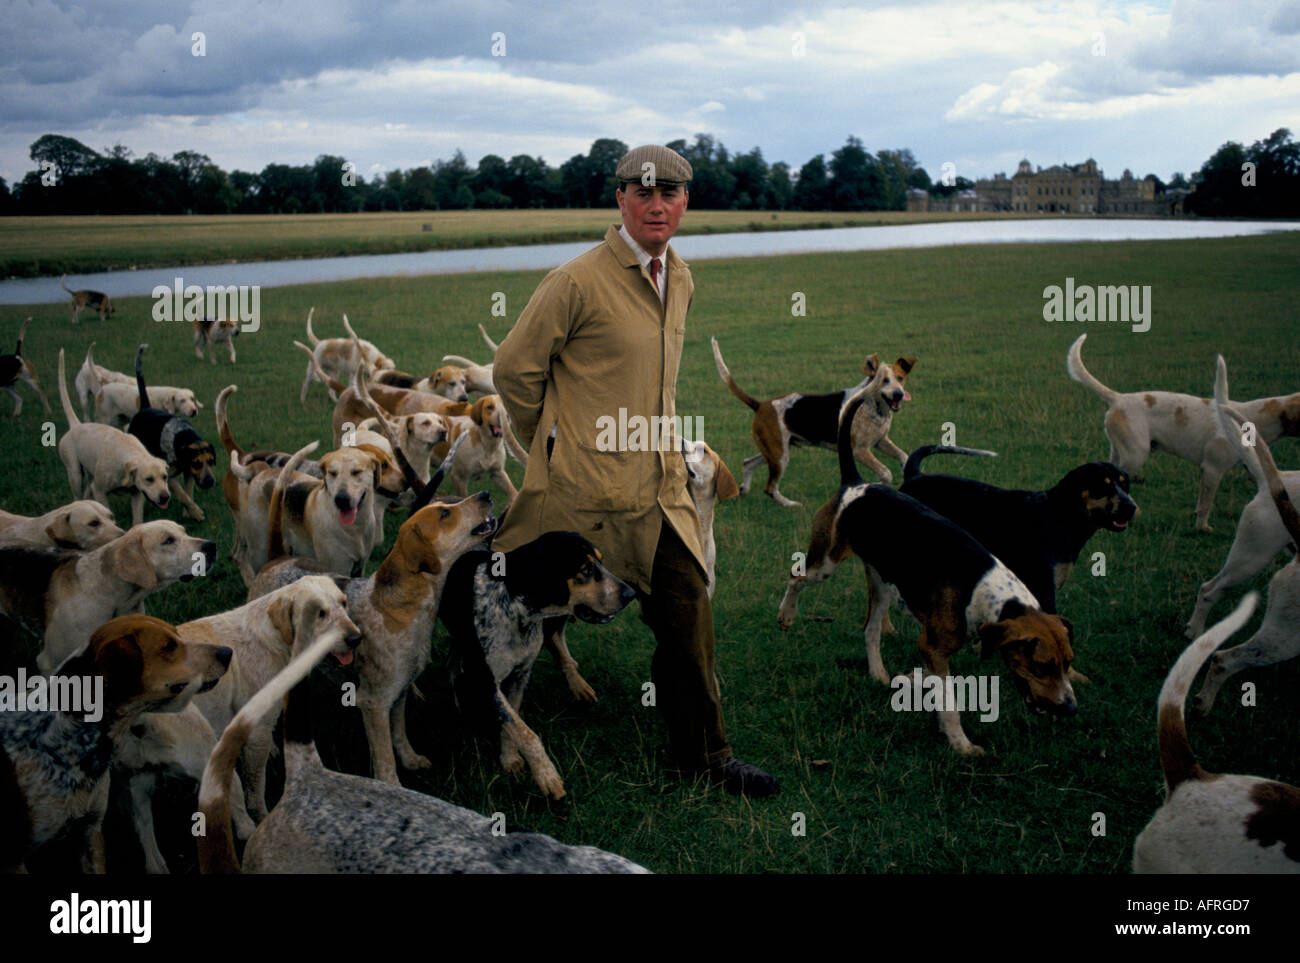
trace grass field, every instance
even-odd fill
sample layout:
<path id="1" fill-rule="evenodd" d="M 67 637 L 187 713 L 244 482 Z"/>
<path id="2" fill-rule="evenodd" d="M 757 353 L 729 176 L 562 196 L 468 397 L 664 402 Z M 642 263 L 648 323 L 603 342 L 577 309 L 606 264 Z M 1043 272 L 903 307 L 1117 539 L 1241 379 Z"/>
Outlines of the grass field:
<path id="1" fill-rule="evenodd" d="M 579 241 L 601 236 L 606 226 L 618 218 L 607 209 L 467 211 L 298 215 L 0 217 L 0 278 L 51 276 L 125 269 L 353 255 Z M 692 211 L 680 233 L 734 232 L 887 225 L 961 219 L 991 219 L 1010 215 L 888 212 Z"/>
<path id="2" fill-rule="evenodd" d="M 1125 534 L 1098 533 L 1085 551 L 1106 553 L 1105 577 L 1078 566 L 1059 602 L 1076 626 L 1077 667 L 1093 681 L 1079 687 L 1080 713 L 1064 721 L 1031 716 L 1003 677 L 1001 717 L 991 724 L 964 715 L 966 731 L 989 755 L 970 761 L 951 752 L 930 715 L 891 712 L 888 689 L 869 679 L 861 633 L 865 582 L 856 562 L 802 596 L 801 621 L 786 634 L 774 626 L 793 552 L 805 550 L 812 514 L 838 484 L 832 452 L 798 450 L 781 489 L 803 507 L 785 510 L 756 492 L 718 507 L 719 586 L 715 600 L 719 671 L 732 741 L 739 756 L 770 769 L 783 785 L 774 799 L 750 801 L 667 777 L 666 734 L 655 710 L 640 705 L 654 640 L 631 611 L 607 626 L 571 628 L 569 643 L 600 699 L 593 707 L 574 704 L 554 663 L 542 656 L 525 699 L 524 716 L 542 737 L 570 792 L 563 804 L 547 804 L 528 781 L 501 773 L 492 741 L 463 734 L 447 704 L 441 627 L 434 637 L 434 665 L 419 683 L 429 700 L 408 712 L 413 741 L 435 764 L 406 783 L 484 813 L 504 812 L 508 826 L 619 851 L 659 872 L 1120 873 L 1128 871 L 1133 840 L 1164 798 L 1155 742 L 1155 694 L 1179 651 L 1198 585 L 1220 567 L 1253 484 L 1240 468 L 1224 480 L 1209 535 L 1194 531 L 1195 467 L 1158 453 L 1133 491 L 1143 513 Z M 717 380 L 707 340 L 716 334 L 737 381 L 754 396 L 841 388 L 856 381 L 865 352 L 920 357 L 891 436 L 906 450 L 938 440 L 943 422 L 954 422 L 958 444 L 994 448 L 998 459 L 932 459 L 930 471 L 952 470 L 1007 487 L 1046 487 L 1079 462 L 1107 457 L 1100 400 L 1065 375 L 1065 350 L 1085 330 L 1085 361 L 1098 379 L 1120 390 L 1154 388 L 1208 394 L 1216 352 L 1225 353 L 1236 399 L 1286 393 L 1300 387 L 1295 307 L 1300 291 L 1300 233 L 1227 240 L 974 247 L 699 262 L 679 384 L 679 414 L 703 416 L 704 436 L 736 471 L 750 452 L 749 413 Z M 186 329 L 165 330 L 150 320 L 148 299 L 126 299 L 113 321 L 70 327 L 64 305 L 39 308 L 26 344 L 56 407 L 55 358 L 62 345 L 74 370 L 93 337 L 99 362 L 124 370 L 140 340 L 150 342 L 147 372 L 152 382 L 191 385 L 205 402 L 196 426 L 215 441 L 211 404 L 222 385 L 238 383 L 230 418 L 242 444 L 292 449 L 329 433 L 329 406 L 318 384 L 305 409 L 297 402 L 304 361 L 291 344 L 313 304 L 320 336 L 341 333 L 340 312 L 409 370 L 425 370 L 450 351 L 486 361 L 476 322 L 503 337 L 509 321 L 491 316 L 492 292 L 504 291 L 513 320 L 542 275 L 525 273 L 363 281 L 265 291 L 261 332 L 240 338 L 238 366 L 196 361 Z M 1246 672 L 1227 686 L 1209 719 L 1190 722 L 1192 744 L 1205 768 L 1300 781 L 1300 662 Z M 0 507 L 33 515 L 68 500 L 56 452 L 40 445 L 41 409 L 29 401 L 21 419 L 0 421 Z M 1070 277 L 1080 284 L 1150 284 L 1154 306 L 1151 330 L 1044 322 L 1042 289 Z M 360 719 L 337 703 L 343 669 L 317 670 L 318 736 L 326 764 L 359 773 L 369 764 Z M 228 559 L 206 578 L 153 596 L 150 613 L 177 622 L 240 604 L 245 590 Z M 159 835 L 174 870 L 193 870 L 192 800 L 177 786 L 159 817 Z M 186 527 L 229 550 L 231 523 L 217 488 L 199 495 L 209 519 Z M 915 623 L 895 613 L 901 635 L 884 639 L 885 664 L 894 672 L 917 665 Z M 1 308 L 0 344 L 10 344 L 26 309 Z M 956 674 L 999 672 L 969 651 L 953 661 Z M 1 672 L 35 652 L 25 644 L 0 647 Z M 1300 468 L 1300 448 L 1286 440 L 1274 449 L 1283 469 Z M 1234 696 L 1243 680 L 1258 685 L 1258 706 L 1246 709 Z M 128 867 L 136 857 L 118 833 L 110 858 Z M 807 294 L 807 317 L 790 317 L 791 294 Z M 806 817 L 806 836 L 790 832 L 797 813 Z M 1240 591 L 1214 610 L 1222 618 Z"/>

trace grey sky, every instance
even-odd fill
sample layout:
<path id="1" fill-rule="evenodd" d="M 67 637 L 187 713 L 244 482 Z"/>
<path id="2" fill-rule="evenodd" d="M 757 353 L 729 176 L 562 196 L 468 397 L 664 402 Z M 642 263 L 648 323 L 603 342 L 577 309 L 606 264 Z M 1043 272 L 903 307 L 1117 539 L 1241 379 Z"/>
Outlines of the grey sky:
<path id="1" fill-rule="evenodd" d="M 831 153 L 853 133 L 870 149 L 909 147 L 934 177 L 946 161 L 971 178 L 1013 168 L 1022 155 L 1041 165 L 1095 157 L 1108 174 L 1192 172 L 1225 140 L 1251 142 L 1284 125 L 1300 135 L 1300 0 L 1129 2 L 1055 0 L 1038 2 L 788 3 L 749 0 L 713 7 L 698 3 L 555 5 L 497 0 L 458 3 L 370 0 L 159 2 L 21 0 L 4 4 L 5 27 L 0 39 L 0 172 L 11 184 L 32 168 L 27 148 L 41 133 L 65 133 L 101 150 L 120 141 L 139 155 L 197 149 L 225 169 L 259 170 L 269 162 L 305 164 L 324 152 L 354 160 L 362 173 L 421 165 L 461 148 L 472 163 L 486 153 L 539 155 L 555 166 L 604 136 L 634 144 L 711 133 L 734 152 L 760 147 L 766 159 L 798 165 L 817 153 Z M 192 55 L 194 33 L 204 34 L 205 56 Z M 493 34 L 504 34 L 504 56 L 493 56 Z"/>

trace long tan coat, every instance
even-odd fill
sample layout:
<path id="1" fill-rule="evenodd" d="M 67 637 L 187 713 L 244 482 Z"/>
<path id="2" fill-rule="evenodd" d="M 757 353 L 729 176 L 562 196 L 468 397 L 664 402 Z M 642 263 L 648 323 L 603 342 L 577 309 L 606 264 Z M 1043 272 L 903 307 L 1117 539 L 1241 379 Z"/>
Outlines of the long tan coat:
<path id="1" fill-rule="evenodd" d="M 530 452 L 524 483 L 492 547 L 506 552 L 551 530 L 574 530 L 596 544 L 611 571 L 647 593 L 662 520 L 666 518 L 699 563 L 704 566 L 699 523 L 687 491 L 687 473 L 675 430 L 662 451 L 656 435 L 645 450 L 607 450 L 622 409 L 630 440 L 634 440 L 635 418 L 673 417 L 686 314 L 694 291 L 688 266 L 668 247 L 666 302 L 662 306 L 647 272 L 613 226 L 599 245 L 546 275 L 496 354 L 493 378 L 519 437 Z M 549 463 L 545 444 L 553 426 L 558 429 Z"/>

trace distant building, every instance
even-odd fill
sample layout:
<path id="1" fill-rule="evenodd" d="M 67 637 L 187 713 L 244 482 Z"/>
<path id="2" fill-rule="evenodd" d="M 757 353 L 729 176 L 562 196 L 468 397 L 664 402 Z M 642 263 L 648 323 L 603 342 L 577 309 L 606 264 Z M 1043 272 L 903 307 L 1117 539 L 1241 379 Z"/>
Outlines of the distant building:
<path id="1" fill-rule="evenodd" d="M 1078 165 L 1056 165 L 1047 169 L 1033 168 L 1028 160 L 1022 160 L 1011 179 L 1002 173 L 978 181 L 974 188 L 945 197 L 914 189 L 907 194 L 907 211 L 1060 213 L 1067 214 L 1128 214 L 1148 216 L 1168 216 L 1182 214 L 1185 190 L 1156 194 L 1157 181 L 1153 175 L 1138 180 L 1126 169 L 1119 180 L 1106 180 L 1092 158 Z"/>

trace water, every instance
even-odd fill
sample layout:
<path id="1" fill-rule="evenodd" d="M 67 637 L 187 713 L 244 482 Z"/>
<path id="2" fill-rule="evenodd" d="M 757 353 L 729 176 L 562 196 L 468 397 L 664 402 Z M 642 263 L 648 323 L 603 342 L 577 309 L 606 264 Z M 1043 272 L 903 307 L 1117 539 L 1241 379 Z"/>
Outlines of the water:
<path id="1" fill-rule="evenodd" d="M 1211 221 L 1192 219 L 1062 219 L 959 221 L 893 226 L 681 236 L 672 245 L 686 261 L 802 253 L 936 247 L 973 244 L 1185 239 L 1227 237 L 1300 230 L 1300 221 Z M 77 275 L 70 278 L 70 287 L 105 291 L 115 298 L 150 295 L 156 285 L 171 287 L 179 276 L 186 285 L 256 285 L 271 287 L 375 277 L 414 276 L 516 270 L 548 270 L 590 248 L 599 238 L 590 241 L 555 244 L 182 267 Z M 0 281 L 0 304 L 38 304 L 67 301 L 68 296 L 55 278 Z"/>

